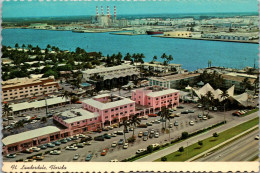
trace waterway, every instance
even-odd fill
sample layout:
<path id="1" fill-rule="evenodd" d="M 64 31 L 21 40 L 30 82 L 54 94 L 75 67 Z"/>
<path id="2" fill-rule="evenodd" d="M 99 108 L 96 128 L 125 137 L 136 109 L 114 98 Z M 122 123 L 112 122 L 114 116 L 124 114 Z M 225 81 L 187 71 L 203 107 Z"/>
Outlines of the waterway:
<path id="1" fill-rule="evenodd" d="M 74 51 L 78 46 L 84 49 L 88 52 L 99 51 L 103 53 L 103 55 L 111 54 L 120 52 L 124 55 L 127 53 L 143 53 L 146 57 L 143 61 L 151 61 L 153 56 L 156 55 L 159 61 L 163 61 L 159 57 L 164 53 L 172 55 L 174 59 L 171 63 L 181 64 L 184 69 L 192 70 L 207 67 L 208 63 L 208 60 L 211 60 L 213 66 L 228 67 L 241 69 L 247 66 L 253 67 L 255 62 L 257 64 L 258 56 L 258 44 L 213 41 L 195 40 L 171 38 L 162 38 L 152 37 L 148 35 L 125 36 L 123 35 L 114 35 L 107 33 L 76 33 L 69 31 L 55 31 L 43 30 L 21 29 L 2 29 L 2 45 L 14 47 L 17 42 L 21 47 L 22 43 L 26 45 L 30 44 L 34 46 L 38 45 L 40 47 L 44 49 L 48 44 L 59 47 L 60 49 L 65 50 Z"/>

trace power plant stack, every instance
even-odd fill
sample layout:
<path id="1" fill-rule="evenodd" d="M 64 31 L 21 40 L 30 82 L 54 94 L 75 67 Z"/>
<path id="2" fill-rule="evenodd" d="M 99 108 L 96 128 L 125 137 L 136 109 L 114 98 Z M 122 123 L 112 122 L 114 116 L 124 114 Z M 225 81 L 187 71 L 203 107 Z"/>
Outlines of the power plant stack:
<path id="1" fill-rule="evenodd" d="M 103 8 L 103 6 L 101 6 L 101 15 L 99 15 L 98 8 L 97 6 L 96 9 L 96 20 L 99 26 L 104 27 L 112 26 L 112 25 L 116 23 L 116 6 L 114 6 L 114 17 L 113 19 L 111 14 L 110 16 L 110 13 L 109 6 L 107 6 L 107 15 L 104 15 Z"/>

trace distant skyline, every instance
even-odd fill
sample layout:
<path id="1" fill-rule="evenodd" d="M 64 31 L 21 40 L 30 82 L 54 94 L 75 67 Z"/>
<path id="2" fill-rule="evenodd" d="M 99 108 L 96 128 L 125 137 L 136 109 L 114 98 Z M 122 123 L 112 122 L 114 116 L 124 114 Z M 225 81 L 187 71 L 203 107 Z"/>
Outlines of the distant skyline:
<path id="1" fill-rule="evenodd" d="M 113 6 L 116 6 L 118 15 L 141 14 L 165 14 L 169 13 L 173 14 L 178 13 L 223 13 L 232 12 L 236 13 L 243 12 L 258 12 L 258 0 L 167 0 L 169 1 L 161 0 L 156 1 L 152 0 L 141 1 L 137 0 L 93 0 L 86 1 L 82 0 L 74 1 L 66 1 L 61 2 L 60 0 L 54 1 L 43 1 L 33 0 L 29 3 L 28 0 L 22 1 L 3 1 L 2 14 L 3 18 L 16 17 L 38 17 L 61 16 L 67 16 L 96 15 L 96 6 L 100 7 L 99 8 L 99 12 L 101 15 L 101 5 L 104 9 L 104 14 L 107 14 L 107 6 L 109 6 L 111 15 L 114 13 Z"/>

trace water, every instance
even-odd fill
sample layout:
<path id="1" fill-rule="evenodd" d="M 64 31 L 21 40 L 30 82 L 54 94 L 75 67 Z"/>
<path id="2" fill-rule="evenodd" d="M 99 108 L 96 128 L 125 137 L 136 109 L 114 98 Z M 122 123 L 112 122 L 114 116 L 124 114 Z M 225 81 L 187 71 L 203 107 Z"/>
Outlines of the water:
<path id="1" fill-rule="evenodd" d="M 81 83 L 81 86 L 86 87 L 91 85 L 92 84 L 86 83 Z"/>
<path id="2" fill-rule="evenodd" d="M 88 52 L 99 51 L 103 53 L 103 55 L 111 54 L 120 52 L 124 55 L 129 52 L 130 54 L 137 53 L 143 53 L 146 57 L 143 61 L 150 62 L 155 54 L 158 58 L 158 61 L 163 61 L 159 58 L 164 52 L 168 55 L 172 55 L 174 59 L 171 63 L 182 64 L 183 69 L 194 70 L 207 67 L 208 61 L 210 59 L 213 66 L 228 67 L 241 69 L 247 66 L 253 67 L 255 61 L 257 64 L 258 56 L 258 44 L 253 44 L 215 41 L 192 40 L 186 39 L 164 38 L 158 38 L 147 35 L 132 36 L 114 35 L 107 33 L 74 33 L 70 31 L 54 31 L 42 30 L 20 29 L 4 29 L 2 32 L 2 45 L 14 47 L 17 42 L 21 47 L 22 43 L 26 45 L 30 44 L 34 46 L 38 45 L 40 47 L 44 49 L 48 44 L 59 47 L 60 49 L 74 51 L 78 46 L 84 49 Z"/>

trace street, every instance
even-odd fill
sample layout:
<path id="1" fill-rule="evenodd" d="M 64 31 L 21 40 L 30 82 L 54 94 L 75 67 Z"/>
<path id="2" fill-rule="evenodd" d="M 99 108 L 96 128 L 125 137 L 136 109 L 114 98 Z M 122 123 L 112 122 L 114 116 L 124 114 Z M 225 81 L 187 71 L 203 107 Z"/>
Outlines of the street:
<path id="1" fill-rule="evenodd" d="M 201 158 L 195 161 L 249 161 L 257 156 L 258 156 L 259 152 L 258 151 L 259 147 L 258 142 L 259 144 L 259 140 L 255 140 L 255 136 L 259 134 L 259 130 L 256 130 L 236 140 L 211 154 L 205 157 Z"/>

